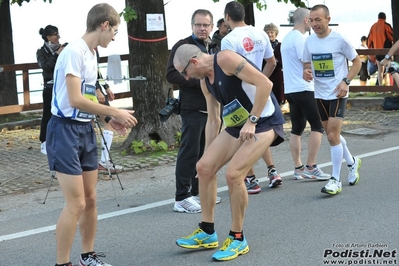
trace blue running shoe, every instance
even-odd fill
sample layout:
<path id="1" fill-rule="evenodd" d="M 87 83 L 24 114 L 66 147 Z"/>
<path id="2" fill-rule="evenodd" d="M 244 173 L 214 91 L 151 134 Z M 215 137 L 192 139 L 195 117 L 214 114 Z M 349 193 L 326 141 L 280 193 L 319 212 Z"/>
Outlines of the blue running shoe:
<path id="1" fill-rule="evenodd" d="M 231 260 L 236 258 L 240 255 L 243 255 L 249 252 L 249 247 L 245 237 L 244 237 L 243 241 L 235 240 L 232 236 L 228 236 L 228 238 L 224 241 L 223 246 L 223 247 L 213 254 L 212 259 L 215 261 L 224 261 Z"/>
<path id="2" fill-rule="evenodd" d="M 201 228 L 197 228 L 191 235 L 176 240 L 176 244 L 181 247 L 191 249 L 195 249 L 203 247 L 204 248 L 217 248 L 218 246 L 218 237 L 216 232 L 215 232 L 211 235 L 205 233 Z"/>

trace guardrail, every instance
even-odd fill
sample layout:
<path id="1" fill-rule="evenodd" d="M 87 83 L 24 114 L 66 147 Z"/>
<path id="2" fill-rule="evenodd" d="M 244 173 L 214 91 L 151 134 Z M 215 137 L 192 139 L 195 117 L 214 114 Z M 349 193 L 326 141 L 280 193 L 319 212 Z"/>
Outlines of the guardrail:
<path id="1" fill-rule="evenodd" d="M 41 70 L 37 63 L 27 63 L 25 64 L 0 65 L 0 72 L 22 71 L 23 87 L 23 104 L 19 105 L 15 105 L 3 106 L 0 107 L 0 115 L 10 114 L 15 113 L 19 113 L 24 111 L 41 110 L 42 108 L 42 103 L 37 103 L 31 104 L 30 101 L 29 74 L 29 70 Z M 388 92 L 398 90 L 397 84 L 394 86 L 369 86 L 351 85 L 350 90 L 352 92 Z M 358 55 L 385 55 L 389 49 L 357 49 Z M 115 99 L 120 99 L 132 97 L 131 92 L 123 92 L 119 93 L 115 93 Z M 125 61 L 129 60 L 128 55 L 128 54 L 121 55 L 121 60 Z M 108 58 L 106 57 L 100 57 L 100 63 L 106 63 Z"/>

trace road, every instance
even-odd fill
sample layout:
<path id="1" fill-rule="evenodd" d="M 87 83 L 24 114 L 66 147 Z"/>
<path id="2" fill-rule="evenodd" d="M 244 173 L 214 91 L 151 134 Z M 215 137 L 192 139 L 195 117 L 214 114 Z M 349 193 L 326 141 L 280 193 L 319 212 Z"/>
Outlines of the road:
<path id="1" fill-rule="evenodd" d="M 320 192 L 326 181 L 297 181 L 292 179 L 293 166 L 287 141 L 272 150 L 276 165 L 283 178 L 283 185 L 275 189 L 268 188 L 265 163 L 260 160 L 255 166 L 255 171 L 261 182 L 262 193 L 250 196 L 244 227 L 244 232 L 250 247 L 251 252 L 225 264 L 232 265 L 261 265 L 286 266 L 333 265 L 334 261 L 343 265 L 384 265 L 398 265 L 396 252 L 399 247 L 398 212 L 399 134 L 397 129 L 370 136 L 344 134 L 352 153 L 363 160 L 360 182 L 355 186 L 349 186 L 347 180 L 347 170 L 344 163 L 341 172 L 343 191 L 334 197 Z M 173 212 L 174 178 L 174 165 L 168 165 L 147 170 L 120 174 L 123 191 L 117 181 L 100 182 L 98 186 L 99 210 L 98 231 L 95 250 L 106 255 L 105 261 L 115 266 L 146 265 L 212 265 L 211 256 L 215 250 L 185 250 L 174 244 L 177 238 L 190 234 L 201 220 L 201 214 L 183 214 Z M 64 203 L 56 181 L 44 205 L 43 202 L 47 189 L 42 189 L 23 195 L 0 197 L 3 212 L 0 212 L 0 265 L 55 265 L 55 225 Z M 228 193 L 222 169 L 218 179 L 218 194 L 223 200 L 216 208 L 215 228 L 221 245 L 230 230 L 230 210 Z M 319 166 L 327 173 L 331 172 L 330 152 L 328 143 L 324 135 L 318 159 Z M 71 255 L 72 263 L 77 264 L 80 249 L 80 236 L 77 232 Z M 302 155 L 305 162 L 306 149 Z"/>

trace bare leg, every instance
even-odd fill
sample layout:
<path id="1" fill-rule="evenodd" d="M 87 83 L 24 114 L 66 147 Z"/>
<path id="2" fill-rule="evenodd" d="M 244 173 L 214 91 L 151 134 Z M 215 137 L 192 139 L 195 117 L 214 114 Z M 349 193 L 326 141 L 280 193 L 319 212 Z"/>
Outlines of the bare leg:
<path id="1" fill-rule="evenodd" d="M 294 162 L 295 167 L 299 167 L 299 166 L 303 165 L 301 159 L 300 154 L 301 156 L 301 136 L 293 134 L 291 134 L 290 137 L 289 142 L 291 154 Z"/>
<path id="2" fill-rule="evenodd" d="M 94 250 L 94 242 L 96 233 L 97 223 L 97 219 L 96 186 L 98 178 L 98 170 L 87 172 L 83 172 L 83 176 L 84 188 L 86 207 L 81 216 L 79 220 L 79 225 L 80 231 L 82 238 L 82 253 L 86 253 Z"/>
<path id="3" fill-rule="evenodd" d="M 310 134 L 308 141 L 308 150 L 307 165 L 313 166 L 312 165 L 316 164 L 316 160 L 318 152 L 320 147 L 323 134 L 319 132 L 313 131 L 311 131 Z"/>
<path id="4" fill-rule="evenodd" d="M 82 176 L 76 176 L 68 175 L 58 172 L 56 172 L 57 177 L 65 198 L 66 203 L 59 217 L 56 228 L 57 257 L 57 264 L 62 264 L 70 261 L 70 253 L 76 231 L 78 220 L 85 208 L 84 189 Z"/>

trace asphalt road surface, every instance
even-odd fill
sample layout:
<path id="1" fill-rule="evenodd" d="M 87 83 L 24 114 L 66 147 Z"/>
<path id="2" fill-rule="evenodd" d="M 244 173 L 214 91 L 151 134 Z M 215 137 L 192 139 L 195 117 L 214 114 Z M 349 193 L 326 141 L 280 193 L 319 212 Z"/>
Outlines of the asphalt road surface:
<path id="1" fill-rule="evenodd" d="M 256 164 L 255 171 L 261 182 L 262 192 L 256 195 L 249 195 L 249 205 L 246 213 L 244 232 L 250 247 L 250 253 L 224 264 L 229 265 L 311 266 L 316 265 L 398 265 L 397 252 L 399 245 L 399 192 L 399 135 L 397 130 L 373 136 L 344 134 L 351 152 L 362 159 L 361 178 L 356 186 L 349 186 L 347 180 L 347 170 L 344 162 L 341 173 L 343 191 L 334 197 L 320 192 L 326 181 L 296 181 L 292 179 L 293 165 L 287 141 L 272 150 L 275 164 L 283 178 L 283 185 L 275 189 L 268 188 L 265 163 L 261 160 Z M 217 250 L 187 250 L 177 246 L 174 241 L 179 237 L 191 234 L 201 220 L 201 214 L 181 214 L 173 211 L 175 185 L 174 178 L 174 166 L 165 166 L 145 171 L 119 174 L 123 190 L 117 181 L 98 182 L 99 220 L 95 250 L 106 255 L 103 260 L 115 266 L 146 265 L 215 265 L 210 256 Z M 44 205 L 43 202 L 47 188 L 24 195 L 0 197 L 0 265 L 55 265 L 55 225 L 64 203 L 58 185 L 55 181 Z M 223 201 L 217 205 L 215 227 L 218 233 L 220 248 L 230 229 L 230 210 L 228 193 L 222 168 L 219 174 L 219 194 Z M 330 148 L 324 135 L 318 159 L 319 166 L 327 173 L 331 173 Z M 80 251 L 80 235 L 77 231 L 71 255 L 72 264 L 77 264 Z M 301 159 L 306 162 L 306 148 Z"/>

